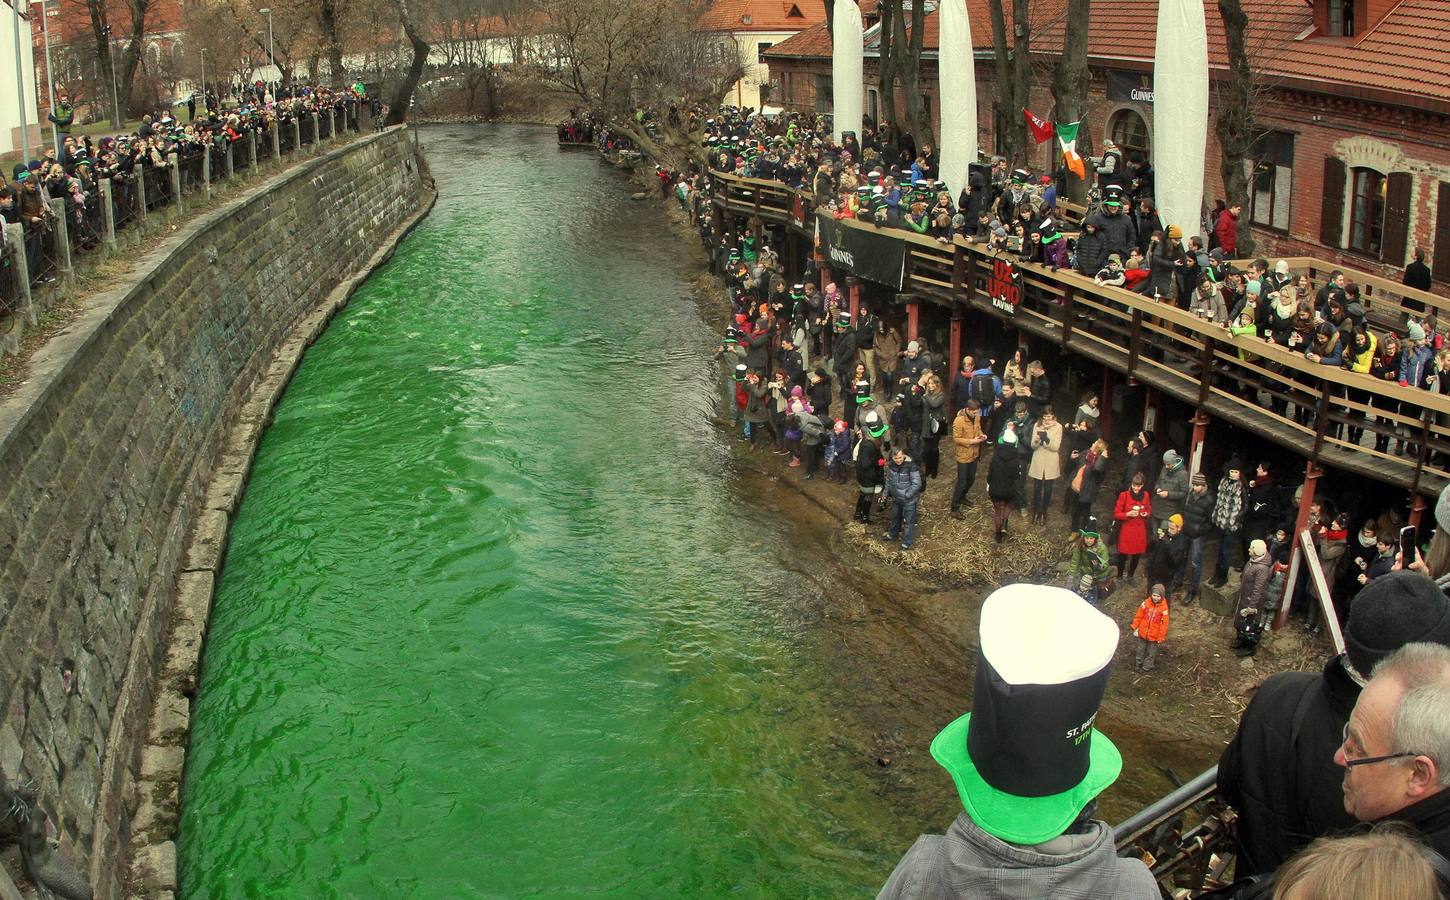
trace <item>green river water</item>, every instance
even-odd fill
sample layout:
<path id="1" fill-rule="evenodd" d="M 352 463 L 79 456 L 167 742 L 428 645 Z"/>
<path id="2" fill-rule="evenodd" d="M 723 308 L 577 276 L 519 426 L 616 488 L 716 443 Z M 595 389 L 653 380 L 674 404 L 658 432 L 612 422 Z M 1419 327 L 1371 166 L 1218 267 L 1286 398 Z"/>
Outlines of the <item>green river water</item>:
<path id="1" fill-rule="evenodd" d="M 903 741 L 921 752 L 932 731 L 969 705 L 960 662 L 917 658 L 918 676 L 863 676 L 880 660 L 951 652 L 853 584 L 851 572 L 823 555 L 817 534 L 782 513 L 761 482 L 735 470 L 730 440 L 708 424 L 719 393 L 715 327 L 690 285 L 699 265 L 650 206 L 628 199 L 633 187 L 588 152 L 560 152 L 549 129 L 459 126 L 422 131 L 441 194 L 437 207 L 309 351 L 262 442 L 233 531 L 209 634 L 187 768 L 180 853 L 184 897 L 870 896 L 918 832 L 946 827 L 957 808 L 948 779 L 915 752 L 916 767 L 878 768 L 871 747 Z M 851 632 L 870 627 L 901 636 L 895 648 L 853 648 Z M 885 708 L 919 723 L 904 736 Z"/>

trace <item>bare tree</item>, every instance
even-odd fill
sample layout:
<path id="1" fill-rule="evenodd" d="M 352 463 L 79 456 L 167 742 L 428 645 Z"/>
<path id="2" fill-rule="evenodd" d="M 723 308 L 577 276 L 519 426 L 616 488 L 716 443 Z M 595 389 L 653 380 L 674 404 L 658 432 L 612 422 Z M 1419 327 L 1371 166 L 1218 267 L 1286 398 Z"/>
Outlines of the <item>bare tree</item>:
<path id="1" fill-rule="evenodd" d="M 1029 101 L 1032 71 L 1030 53 L 1031 42 L 1029 0 L 1013 0 L 1013 42 L 1009 47 L 1004 6 L 1005 0 L 991 0 L 989 7 L 993 32 L 995 77 L 993 105 L 999 125 L 1003 130 L 1000 139 L 1009 159 L 1015 164 L 1023 163 L 1027 157 L 1028 139 L 1022 111 Z"/>
<path id="2" fill-rule="evenodd" d="M 1221 152 L 1220 169 L 1229 206 L 1239 205 L 1245 212 L 1237 221 L 1237 254 L 1242 257 L 1252 255 L 1255 245 L 1252 235 L 1251 225 L 1248 166 L 1257 135 L 1254 112 L 1256 85 L 1246 45 L 1248 21 L 1240 0 L 1218 0 L 1218 8 L 1224 28 L 1230 76 L 1220 84 L 1216 92 L 1217 106 L 1215 129 Z"/>
<path id="3" fill-rule="evenodd" d="M 713 108 L 744 72 L 737 47 L 730 38 L 696 27 L 707 5 L 701 0 L 552 0 L 541 12 L 544 19 L 538 38 L 546 63 L 535 70 L 544 78 L 563 89 L 652 157 L 676 166 L 688 159 L 704 163 L 699 130 L 690 131 L 691 111 Z"/>
<path id="4" fill-rule="evenodd" d="M 406 120 L 414 92 L 421 77 L 431 48 L 423 36 L 420 28 L 415 19 L 410 0 L 395 0 L 402 28 L 412 49 L 411 61 L 391 101 L 385 121 L 387 125 L 401 124 Z"/>
<path id="5" fill-rule="evenodd" d="M 1054 100 L 1054 118 L 1059 122 L 1081 122 L 1086 119 L 1088 94 L 1091 78 L 1088 65 L 1088 26 L 1091 9 L 1091 0 L 1069 0 L 1067 12 L 1063 51 L 1056 64 L 1052 88 Z M 1081 204 L 1086 198 L 1087 187 L 1085 179 L 1068 179 L 1068 199 Z M 1092 151 L 1090 128 L 1082 127 L 1078 133 L 1078 152 L 1085 157 Z"/>

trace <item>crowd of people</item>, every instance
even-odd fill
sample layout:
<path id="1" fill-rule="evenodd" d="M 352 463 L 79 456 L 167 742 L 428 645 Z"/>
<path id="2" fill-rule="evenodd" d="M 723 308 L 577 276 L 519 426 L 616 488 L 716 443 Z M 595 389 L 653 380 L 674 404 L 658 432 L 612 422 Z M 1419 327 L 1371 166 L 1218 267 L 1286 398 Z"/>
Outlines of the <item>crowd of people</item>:
<path id="1" fill-rule="evenodd" d="M 211 148 L 221 149 L 244 140 L 249 131 L 263 135 L 279 125 L 333 109 L 340 129 L 367 99 L 361 84 L 343 92 L 315 86 L 280 87 L 259 82 L 218 95 L 208 92 L 197 110 L 195 95 L 189 101 L 190 120 L 182 123 L 168 108 L 143 116 L 133 132 L 103 136 L 73 133 L 74 112 L 62 91 L 51 114 L 59 134 L 60 146 L 47 146 L 40 157 L 15 164 L 9 173 L 0 172 L 0 219 L 23 226 L 27 262 L 32 283 L 53 279 L 45 254 L 45 240 L 55 226 L 50 200 L 63 199 L 68 233 L 78 250 L 90 249 L 100 241 L 99 181 L 111 179 L 118 228 L 128 217 L 134 200 L 136 179 L 167 168 L 172 154 L 184 161 L 196 158 Z M 170 180 L 156 177 L 147 186 L 159 193 L 170 192 Z"/>
<path id="2" fill-rule="evenodd" d="M 1144 429 L 1118 445 L 1100 425 L 1102 400 L 1093 390 L 1065 399 L 1048 367 L 1025 347 L 975 348 L 958 360 L 903 335 L 890 310 L 862 303 L 854 316 L 846 293 L 808 262 L 793 285 L 780 255 L 759 227 L 721 231 L 707 202 L 713 170 L 781 181 L 813 194 L 818 209 L 950 240 L 959 235 L 1180 305 L 1239 334 L 1251 333 L 1319 362 L 1433 390 L 1450 367 L 1432 316 L 1404 320 L 1400 334 L 1370 329 L 1354 283 L 1341 272 L 1316 291 L 1281 262 L 1233 266 L 1238 209 L 1219 207 L 1198 237 L 1162 228 L 1152 207 L 1152 168 L 1110 146 L 1095 160 L 1095 200 L 1071 244 L 1055 224 L 1059 184 L 1001 164 L 973 168 L 968 189 L 954 199 L 936 179 L 936 155 L 887 124 L 835 146 L 822 122 L 806 115 L 767 118 L 727 108 L 704 121 L 709 168 L 657 174 L 693 219 L 730 296 L 732 319 L 720 344 L 724 409 L 752 452 L 776 452 L 803 476 L 854 485 L 853 519 L 910 551 L 927 494 L 956 518 L 974 503 L 991 504 L 993 541 L 1007 541 L 1020 519 L 1050 526 L 1056 509 L 1069 560 L 1066 586 L 1014 585 L 996 591 L 982 607 L 973 711 L 947 726 L 930 745 L 933 756 L 954 778 L 964 809 L 945 836 L 925 835 L 906 852 L 880 897 L 1159 897 L 1160 890 L 1140 860 L 1118 857 L 1110 828 L 1096 818 L 1096 796 L 1117 777 L 1122 758 L 1093 726 L 1122 630 L 1131 637 L 1133 668 L 1149 672 L 1169 635 L 1172 603 L 1194 604 L 1206 584 L 1226 592 L 1236 569 L 1232 647 L 1250 656 L 1283 595 L 1299 596 L 1311 631 L 1323 625 L 1319 591 L 1302 570 L 1297 584 L 1285 584 L 1299 497 L 1269 462 L 1233 456 L 1215 473 L 1193 472 L 1183 453 Z M 1308 526 L 1348 650 L 1330 659 L 1321 673 L 1276 674 L 1258 691 L 1219 767 L 1220 792 L 1239 814 L 1236 881 L 1218 897 L 1440 897 L 1450 890 L 1450 730 L 1450 600 L 1434 577 L 1450 571 L 1450 494 L 1446 490 L 1427 550 L 1398 507 L 1356 513 L 1321 496 L 1309 506 Z M 1129 591 L 1131 617 L 1113 623 L 1103 603 L 1115 591 Z M 1423 253 L 1405 279 L 1419 288 Z M 943 480 L 942 453 L 957 464 Z"/>

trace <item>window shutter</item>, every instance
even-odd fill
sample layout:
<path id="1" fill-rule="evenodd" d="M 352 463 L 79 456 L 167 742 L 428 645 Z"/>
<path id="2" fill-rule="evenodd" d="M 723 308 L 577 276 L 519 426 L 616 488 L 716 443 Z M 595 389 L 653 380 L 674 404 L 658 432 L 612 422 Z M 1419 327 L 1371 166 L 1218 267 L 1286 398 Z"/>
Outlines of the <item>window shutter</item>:
<path id="1" fill-rule="evenodd" d="M 1435 280 L 1450 281 L 1450 183 L 1440 181 L 1438 189 L 1436 224 L 1432 263 L 1432 273 Z"/>
<path id="2" fill-rule="evenodd" d="M 1382 236 L 1382 261 L 1396 267 L 1405 266 L 1410 217 L 1412 177 L 1409 173 L 1398 172 L 1387 175 L 1386 198 Z"/>
<path id="3" fill-rule="evenodd" d="M 1342 236 L 1345 184 L 1347 175 L 1344 163 L 1336 157 L 1327 157 L 1325 161 L 1323 184 L 1323 197 L 1321 215 L 1321 229 L 1320 240 L 1325 246 L 1337 248 L 1342 246 Z"/>

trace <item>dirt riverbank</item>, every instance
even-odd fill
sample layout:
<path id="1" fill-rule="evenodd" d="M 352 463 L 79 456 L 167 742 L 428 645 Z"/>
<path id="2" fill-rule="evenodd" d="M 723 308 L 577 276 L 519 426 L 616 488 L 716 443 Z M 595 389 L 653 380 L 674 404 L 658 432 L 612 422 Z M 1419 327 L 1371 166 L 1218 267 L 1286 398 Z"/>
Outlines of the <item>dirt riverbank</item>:
<path id="1" fill-rule="evenodd" d="M 969 707 L 977 621 L 982 601 L 996 586 L 1023 579 L 1066 585 L 1068 518 L 1055 508 L 1044 526 L 1014 517 L 1005 544 L 995 544 L 981 475 L 960 521 L 945 515 L 953 470 L 949 439 L 942 448 L 942 475 L 930 482 L 923 501 L 917 542 L 910 552 L 878 539 L 879 524 L 869 530 L 850 519 L 856 486 L 804 479 L 804 467 L 789 468 L 789 457 L 741 444 L 725 420 L 721 439 L 731 440 L 743 491 L 793 523 L 802 545 L 817 547 L 829 564 L 846 569 L 861 587 L 860 596 L 835 599 L 820 610 L 831 639 L 840 642 L 846 713 L 855 717 L 862 732 L 862 763 L 879 765 L 884 788 L 918 795 L 923 809 L 948 820 L 956 802 L 949 782 L 925 749 L 935 731 Z M 1275 671 L 1319 668 L 1331 651 L 1325 639 L 1307 635 L 1295 624 L 1265 638 L 1256 657 L 1242 660 L 1231 652 L 1232 621 L 1194 605 L 1175 604 L 1169 636 L 1152 674 L 1134 674 L 1129 624 L 1148 587 L 1142 576 L 1122 583 L 1104 606 L 1125 634 L 1098 726 L 1118 743 L 1125 757 L 1124 777 L 1102 798 L 1105 818 L 1116 820 L 1215 762 L 1257 685 Z M 718 279 L 703 273 L 696 282 L 703 316 L 724 326 L 730 306 Z M 697 237 L 677 203 L 657 201 L 657 190 L 648 202 L 678 225 L 682 251 L 707 265 Z"/>

